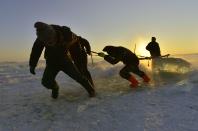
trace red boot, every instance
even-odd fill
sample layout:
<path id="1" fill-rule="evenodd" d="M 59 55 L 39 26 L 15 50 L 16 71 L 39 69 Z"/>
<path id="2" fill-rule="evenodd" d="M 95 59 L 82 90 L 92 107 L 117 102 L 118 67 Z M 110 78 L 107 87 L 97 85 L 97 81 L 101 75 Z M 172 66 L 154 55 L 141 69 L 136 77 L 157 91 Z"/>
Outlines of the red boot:
<path id="1" fill-rule="evenodd" d="M 146 74 L 142 77 L 144 81 L 144 82 L 148 83 L 150 80 L 150 79 Z"/>
<path id="2" fill-rule="evenodd" d="M 132 74 L 128 80 L 132 83 L 130 84 L 131 88 L 136 88 L 137 87 L 139 83 L 135 78 L 134 76 L 133 78 Z"/>

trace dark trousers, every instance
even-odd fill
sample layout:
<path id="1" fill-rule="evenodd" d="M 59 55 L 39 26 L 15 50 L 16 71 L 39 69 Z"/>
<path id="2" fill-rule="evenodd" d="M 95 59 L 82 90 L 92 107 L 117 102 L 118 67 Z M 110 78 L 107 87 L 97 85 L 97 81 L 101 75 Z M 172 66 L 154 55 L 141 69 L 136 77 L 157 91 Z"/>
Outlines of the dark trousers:
<path id="1" fill-rule="evenodd" d="M 64 59 L 63 61 L 58 64 L 47 64 L 43 75 L 42 82 L 43 86 L 44 86 L 49 89 L 51 89 L 55 86 L 57 86 L 57 81 L 56 83 L 55 78 L 59 71 L 62 71 L 69 76 L 75 80 L 83 86 L 88 92 L 89 93 L 94 92 L 94 91 L 93 87 L 92 87 L 90 82 L 84 77 L 80 74 L 80 72 L 76 69 L 75 65 L 71 62 L 72 61 L 68 59 Z"/>
<path id="2" fill-rule="evenodd" d="M 88 64 L 87 60 L 87 56 L 86 52 L 84 52 L 81 50 L 77 51 L 75 50 L 72 52 L 70 52 L 71 56 L 75 66 L 76 66 L 80 73 L 88 79 L 92 85 L 94 85 L 91 75 L 87 68 L 87 62 Z"/>
<path id="3" fill-rule="evenodd" d="M 93 86 L 94 85 L 91 75 L 87 68 L 87 55 L 85 54 L 80 55 L 82 56 L 77 56 L 74 58 L 73 59 L 74 63 L 81 74 L 85 76 L 90 82 Z"/>
<path id="4" fill-rule="evenodd" d="M 121 69 L 119 74 L 120 74 L 121 77 L 128 80 L 130 78 L 131 74 L 130 75 L 131 72 L 138 75 L 138 76 L 142 77 L 146 74 L 144 72 L 140 70 L 138 66 L 130 65 L 126 65 L 125 67 Z"/>
<path id="5" fill-rule="evenodd" d="M 78 62 L 74 62 L 74 63 L 78 69 L 81 74 L 89 80 L 92 85 L 93 85 L 93 81 L 90 73 L 88 70 L 86 65 L 82 63 Z"/>

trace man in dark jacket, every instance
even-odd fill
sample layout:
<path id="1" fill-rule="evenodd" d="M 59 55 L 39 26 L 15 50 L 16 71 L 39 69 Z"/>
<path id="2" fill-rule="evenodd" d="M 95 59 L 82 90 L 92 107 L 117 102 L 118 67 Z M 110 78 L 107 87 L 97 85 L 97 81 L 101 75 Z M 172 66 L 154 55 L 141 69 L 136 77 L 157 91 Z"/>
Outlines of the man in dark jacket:
<path id="1" fill-rule="evenodd" d="M 79 73 L 70 59 L 67 54 L 67 52 L 70 46 L 75 43 L 78 39 L 78 38 L 75 34 L 71 32 L 70 28 L 66 27 L 67 26 L 49 25 L 48 24 L 41 22 L 36 22 L 34 26 L 35 26 L 37 34 L 37 38 L 33 45 L 32 50 L 29 61 L 30 71 L 33 74 L 35 74 L 35 69 L 37 65 L 39 59 L 44 48 L 45 48 L 45 52 L 44 56 L 46 60 L 46 68 L 45 68 L 42 80 L 42 84 L 47 88 L 52 90 L 52 96 L 55 100 L 58 96 L 59 87 L 55 79 L 55 78 L 59 71 L 62 71 L 78 82 L 86 89 L 89 94 L 90 98 L 95 96 L 95 91 L 89 81 Z"/>
<path id="2" fill-rule="evenodd" d="M 153 58 L 161 56 L 161 53 L 159 45 L 156 41 L 156 38 L 154 37 L 152 37 L 151 42 L 146 46 L 146 50 L 150 51 L 151 57 L 153 57 Z"/>
<path id="3" fill-rule="evenodd" d="M 108 53 L 108 55 L 106 55 L 103 53 L 99 53 L 98 55 L 102 57 L 108 62 L 112 64 L 115 64 L 119 62 L 120 61 L 122 61 L 125 66 L 120 72 L 120 76 L 127 80 L 131 82 L 131 87 L 136 87 L 138 86 L 138 82 L 133 75 L 130 74 L 130 72 L 132 72 L 143 78 L 144 82 L 149 82 L 150 80 L 148 76 L 142 71 L 140 70 L 138 66 L 139 66 L 139 60 L 137 56 L 128 49 L 120 46 L 119 47 L 111 46 L 106 46 L 103 50 L 103 51 Z"/>
<path id="4" fill-rule="evenodd" d="M 92 85 L 93 87 L 94 85 L 94 84 L 90 73 L 87 68 L 87 62 L 88 62 L 87 58 L 87 54 L 90 55 L 91 55 L 91 47 L 88 41 L 85 39 L 81 37 L 79 37 L 79 40 L 74 44 L 70 46 L 69 51 L 70 54 L 73 61 L 75 65 L 82 75 L 86 77 Z"/>

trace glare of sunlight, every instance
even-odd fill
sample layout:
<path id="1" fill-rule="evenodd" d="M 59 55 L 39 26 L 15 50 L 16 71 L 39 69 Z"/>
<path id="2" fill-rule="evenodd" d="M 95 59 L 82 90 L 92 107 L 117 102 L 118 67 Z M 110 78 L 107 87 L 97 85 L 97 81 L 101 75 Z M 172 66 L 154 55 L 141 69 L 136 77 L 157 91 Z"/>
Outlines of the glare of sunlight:
<path id="1" fill-rule="evenodd" d="M 136 46 L 136 50 L 135 51 L 136 55 L 141 56 L 150 56 L 149 50 L 148 52 L 146 49 L 146 47 L 149 42 L 150 41 L 147 41 L 143 39 L 139 39 L 138 41 L 137 39 Z"/>

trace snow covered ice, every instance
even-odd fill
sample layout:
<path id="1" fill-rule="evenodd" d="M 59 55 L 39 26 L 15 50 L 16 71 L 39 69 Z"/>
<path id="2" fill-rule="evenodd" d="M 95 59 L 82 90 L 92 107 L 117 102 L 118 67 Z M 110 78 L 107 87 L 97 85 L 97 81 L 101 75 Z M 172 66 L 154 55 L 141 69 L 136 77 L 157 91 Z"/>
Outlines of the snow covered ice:
<path id="1" fill-rule="evenodd" d="M 95 83 L 97 95 L 95 98 L 89 98 L 87 92 L 77 83 L 62 72 L 61 71 L 57 77 L 57 81 L 60 86 L 60 94 L 58 100 L 53 100 L 50 96 L 51 91 L 44 88 L 41 84 L 41 79 L 45 63 L 41 61 L 36 70 L 37 75 L 33 76 L 29 72 L 28 62 L 0 62 L 0 131 L 198 131 L 198 125 L 198 63 L 197 59 L 198 55 L 189 55 L 175 56 L 186 60 L 191 63 L 191 70 L 184 73 L 170 73 L 164 72 L 152 73 L 148 68 L 146 64 L 141 64 L 141 69 L 148 73 L 152 80 L 150 84 L 144 84 L 141 79 L 137 77 L 141 84 L 139 89 L 131 89 L 128 82 L 118 76 L 119 72 L 123 65 L 121 64 L 113 66 L 103 61 L 98 61 L 94 63 L 94 65 L 89 64 L 89 69 L 93 77 Z"/>

